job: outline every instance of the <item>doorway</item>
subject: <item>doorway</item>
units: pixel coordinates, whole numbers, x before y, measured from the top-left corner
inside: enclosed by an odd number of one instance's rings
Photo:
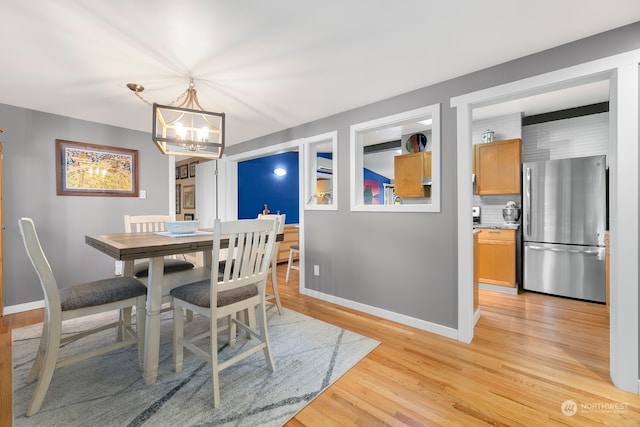
[[[220,204],[222,212],[222,218],[231,219],[236,219],[239,217],[238,206],[238,163],[259,158],[293,151],[298,152],[298,165],[299,181],[301,181],[300,177],[305,173],[303,158],[300,148],[302,141],[297,139],[234,155],[227,155],[220,160],[221,167],[219,171],[220,184],[219,189]],[[304,249],[304,221],[303,194],[303,186],[300,184],[298,198],[300,202],[298,205],[299,243],[302,252]],[[300,274],[299,288],[304,289],[304,275]],[[300,262],[301,271],[304,271],[304,259],[301,257]]]
[[[474,108],[602,80],[609,80],[611,104],[609,146],[610,161],[611,253],[610,375],[616,387],[638,394],[638,290],[634,287],[638,277],[638,233],[624,233],[623,230],[637,230],[638,218],[638,86],[640,51],[635,51],[624,55],[607,58],[567,69],[561,70],[457,97],[451,100],[451,106],[457,108],[458,182],[458,339],[464,342],[471,342],[474,328],[473,309],[473,281],[471,268],[473,253],[472,243],[471,198],[472,187],[467,175],[471,168],[471,114]],[[630,213],[616,207],[622,207],[623,194],[625,202],[624,206],[636,206]],[[626,276],[634,279],[622,280]]]

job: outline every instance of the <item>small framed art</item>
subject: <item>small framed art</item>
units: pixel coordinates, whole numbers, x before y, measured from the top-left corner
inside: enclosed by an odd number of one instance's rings
[[[187,163],[182,165],[180,165],[180,179],[185,179],[189,178],[189,171]]]
[[[195,162],[189,163],[189,176],[191,177],[195,177],[196,175],[196,166],[199,162],[197,161]]]
[[[183,191],[183,208],[186,209],[195,209],[195,186],[193,185],[185,185]]]

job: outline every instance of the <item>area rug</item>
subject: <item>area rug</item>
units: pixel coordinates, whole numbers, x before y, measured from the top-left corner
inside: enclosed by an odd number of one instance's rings
[[[272,310],[268,313],[268,329],[276,370],[268,372],[262,351],[220,373],[221,407],[214,409],[212,405],[211,377],[208,364],[185,349],[183,370],[179,374],[173,371],[171,356],[172,313],[165,313],[162,318],[160,359],[158,381],[153,385],[145,385],[142,379],[134,347],[117,351],[56,370],[43,405],[38,413],[28,418],[24,415],[35,384],[25,384],[25,379],[31,367],[43,324],[13,330],[13,417],[15,426],[277,426],[285,423],[378,345],[377,341],[290,310],[285,310],[282,317]],[[73,354],[75,346],[90,347],[92,340],[111,340],[114,334],[113,329],[71,344],[61,349],[61,354]],[[85,328],[88,324],[85,318],[84,325],[76,320],[65,323],[64,332]],[[196,316],[185,328],[207,328],[206,319]],[[240,339],[233,349],[223,349],[220,354],[221,360],[227,359],[229,350],[240,351],[248,343]],[[114,312],[93,317],[90,322],[102,322],[118,315]]]

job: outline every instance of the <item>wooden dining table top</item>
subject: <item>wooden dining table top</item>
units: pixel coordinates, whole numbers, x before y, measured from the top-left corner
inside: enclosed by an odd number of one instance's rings
[[[203,251],[213,249],[213,240],[212,229],[201,229],[199,233],[187,236],[173,237],[158,234],[154,232],[126,233],[120,233],[89,235],[85,235],[85,243],[117,260],[123,261]],[[226,248],[229,240],[222,237],[221,242],[221,248]],[[276,241],[283,241],[284,233],[277,234]]]

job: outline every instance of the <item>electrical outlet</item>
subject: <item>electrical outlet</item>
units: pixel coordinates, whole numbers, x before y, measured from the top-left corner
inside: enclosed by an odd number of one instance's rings
[[[319,276],[320,274],[319,265],[314,265],[314,276]]]
[[[139,193],[139,198],[144,199],[146,199],[147,195],[146,190],[140,190]]]
[[[117,276],[122,276],[123,274],[123,262],[121,261],[115,261],[115,269],[114,274]]]

